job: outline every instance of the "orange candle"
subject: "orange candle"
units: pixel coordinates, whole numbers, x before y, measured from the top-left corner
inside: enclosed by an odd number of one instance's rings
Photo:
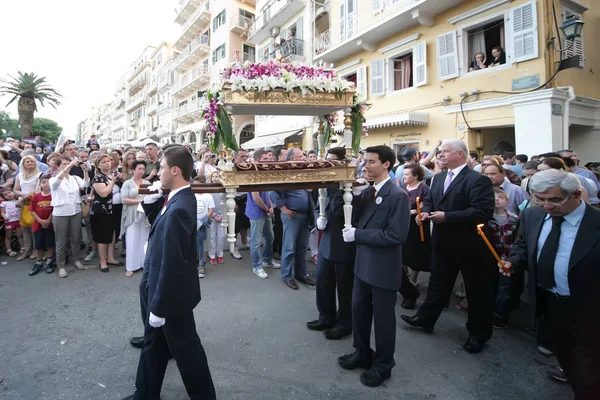
[[[482,230],[483,225],[485,224],[478,224],[477,227],[478,233],[482,238],[490,250],[497,261],[501,268],[505,269],[505,266],[502,260],[499,256],[491,243],[490,243],[485,234]]]
[[[416,202],[417,212],[419,220],[421,220],[421,212],[420,201],[420,197],[417,197]],[[421,242],[424,242],[424,230],[422,222],[419,226],[420,228],[420,234]]]

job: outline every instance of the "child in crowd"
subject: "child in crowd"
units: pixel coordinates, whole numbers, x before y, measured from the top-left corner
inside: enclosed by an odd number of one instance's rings
[[[518,217],[506,210],[509,200],[507,193],[500,188],[494,189],[495,195],[495,208],[493,217],[488,223],[491,233],[491,242],[499,255],[502,259],[506,259],[516,238],[518,223]],[[512,307],[513,295],[513,285],[512,278],[499,273],[498,291],[496,301],[493,326],[498,329],[508,327],[509,316]]]
[[[21,210],[22,200],[17,200],[15,194],[11,189],[3,190],[1,194],[3,201],[0,205],[1,209],[0,208],[1,215],[5,222],[4,226],[5,230],[5,238],[6,254],[11,257],[14,257],[18,254],[11,248],[11,244],[14,231],[16,231],[19,243],[22,249],[24,245],[22,232],[20,224]]]
[[[142,151],[138,151],[136,155],[136,160],[139,161],[146,161],[146,154]]]
[[[32,229],[34,240],[34,244],[36,255],[36,262],[33,268],[29,273],[30,276],[35,275],[43,269],[45,264],[47,274],[53,273],[55,269],[53,258],[55,243],[55,235],[52,223],[52,216],[53,208],[51,204],[52,199],[48,175],[42,175],[39,180],[39,186],[41,191],[35,194],[32,199],[30,209],[31,213],[34,218]]]
[[[220,205],[221,199],[221,195],[218,193],[213,193],[212,195],[214,206],[214,211],[211,218],[210,237],[210,243],[209,256],[211,265],[220,264],[224,263],[223,259],[224,233],[222,223],[223,218]],[[218,170],[211,174],[211,179],[213,183],[220,183]]]
[[[198,267],[198,278],[205,278],[205,248],[204,243],[207,237],[207,227],[214,211],[215,206],[212,195],[208,193],[203,193],[201,194],[195,194],[197,205],[197,247],[199,264]]]

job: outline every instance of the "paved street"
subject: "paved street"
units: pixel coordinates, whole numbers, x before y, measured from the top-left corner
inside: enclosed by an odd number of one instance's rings
[[[326,341],[321,333],[308,331],[304,323],[317,317],[314,290],[302,285],[299,291],[292,291],[281,282],[278,271],[268,270],[270,279],[260,280],[251,273],[248,251],[243,251],[244,261],[235,261],[227,253],[226,264],[208,268],[208,276],[201,281],[202,301],[195,311],[198,331],[206,349],[219,399],[299,400],[334,399],[399,399],[423,400],[439,399],[532,400],[573,399],[568,386],[550,381],[546,376],[546,366],[555,361],[536,352],[534,338],[517,330],[497,331],[485,351],[479,355],[469,355],[461,349],[466,336],[466,315],[452,307],[444,312],[432,336],[409,329],[398,319],[403,310],[398,306],[397,365],[384,387],[369,390],[359,382],[359,371],[343,371],[336,363],[337,357],[352,350],[351,339],[335,342]],[[102,275],[95,267],[82,272],[69,268],[69,278],[63,279],[41,273],[34,277],[27,276],[31,263],[11,261],[0,267],[0,399],[20,400],[91,399],[118,399],[133,392],[139,352],[128,344],[128,337],[142,333],[137,288],[141,273],[126,279],[122,266]],[[188,399],[175,364],[170,362],[163,387],[163,400]]]

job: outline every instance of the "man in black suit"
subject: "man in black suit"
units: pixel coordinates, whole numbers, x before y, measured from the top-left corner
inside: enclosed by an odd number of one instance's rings
[[[598,339],[600,327],[600,211],[581,201],[581,183],[575,175],[561,170],[546,170],[538,173],[531,178],[529,185],[533,195],[532,202],[539,206],[526,209],[521,219],[519,239],[512,248],[503,272],[508,275],[517,270],[528,268],[530,316],[533,322],[538,314],[545,313],[550,323],[550,336],[555,356],[573,388],[577,400],[600,399],[600,345]]]
[[[338,189],[328,189],[326,211],[326,220],[317,218],[317,227],[323,234],[319,247],[318,260],[316,270],[316,302],[319,313],[319,319],[306,323],[309,329],[319,331],[323,330],[326,338],[332,340],[337,340],[352,334],[352,291],[354,276],[354,262],[356,247],[354,243],[345,243],[341,233],[344,227],[343,198],[343,192]],[[327,160],[341,160],[345,158],[345,150],[340,147],[335,147],[328,150]],[[337,301],[338,305],[336,309],[336,286],[337,288]]]
[[[491,338],[494,306],[496,295],[498,274],[494,258],[477,231],[477,224],[485,224],[484,229],[487,229],[487,222],[492,218],[495,205],[495,197],[491,180],[485,176],[470,169],[467,165],[469,152],[465,143],[458,138],[442,142],[442,149],[438,156],[441,162],[447,164],[448,170],[436,176],[428,193],[423,202],[422,221],[431,220],[434,224],[431,240],[432,248],[432,267],[426,299],[415,316],[402,315],[401,318],[410,325],[423,328],[426,332],[431,333],[435,324],[451,295],[459,269],[463,277],[469,302],[467,329],[470,335],[463,347],[469,353],[480,352],[485,342]],[[421,222],[417,215],[417,223]]]
[[[355,273],[352,301],[353,335],[355,352],[338,358],[338,362],[343,369],[366,368],[360,378],[365,386],[376,387],[391,376],[391,371],[395,364],[394,357],[396,333],[395,307],[402,277],[402,246],[407,236],[409,228],[410,206],[408,195],[390,180],[389,171],[392,167],[396,158],[393,150],[385,145],[366,148],[365,167],[368,174],[375,181],[373,186],[364,185],[362,193],[354,198],[354,211],[358,221],[357,227],[344,228],[342,233],[345,242],[356,242]],[[370,339],[372,322],[375,326],[375,353],[370,346]]]
[[[196,266],[196,199],[188,183],[193,169],[193,158],[184,146],[174,146],[166,149],[161,164],[160,180],[162,188],[169,189],[170,193],[151,227],[144,266],[145,277],[140,284],[141,304],[146,306],[144,345],[140,358],[136,381],[136,393],[123,399],[148,400],[160,399],[160,393],[167,364],[171,354],[175,359],[188,394],[193,399],[216,399],[215,391],[204,350],[196,331],[193,310],[201,298]]]

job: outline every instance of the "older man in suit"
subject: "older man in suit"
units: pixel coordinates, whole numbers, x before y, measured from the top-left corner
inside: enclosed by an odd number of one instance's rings
[[[317,227],[323,234],[319,247],[319,252],[316,273],[316,302],[319,313],[319,319],[306,323],[309,329],[318,331],[325,330],[324,334],[327,339],[334,340],[340,339],[352,333],[352,291],[354,276],[354,262],[356,247],[354,243],[347,243],[343,240],[342,231],[344,227],[343,198],[343,192],[337,189],[328,189],[326,211],[326,220],[317,219]],[[340,160],[345,158],[345,150],[339,146],[328,150],[327,160]],[[337,291],[337,309],[336,306],[336,287]]]
[[[533,196],[532,203],[539,206],[525,209],[521,221],[519,238],[512,249],[502,272],[508,276],[515,270],[528,269],[529,283],[528,287],[531,317],[533,322],[538,314],[545,313],[550,322],[550,336],[555,355],[574,391],[576,400],[600,399],[600,345],[598,339],[600,328],[600,239],[600,211],[584,203],[581,199],[581,183],[575,175],[561,170],[547,170],[534,175],[529,182]]]
[[[196,331],[193,310],[200,300],[200,291],[196,268],[196,199],[190,188],[189,181],[193,168],[193,158],[184,146],[174,146],[165,150],[161,166],[160,178],[162,187],[171,191],[155,219],[150,232],[144,266],[146,280],[142,279],[140,286],[141,304],[146,306],[144,345],[141,353],[136,380],[136,393],[123,399],[147,400],[159,399],[163,380],[168,361],[172,354],[175,359],[188,394],[193,399],[216,399],[215,391],[204,350]]]
[[[395,364],[394,358],[396,334],[395,307],[402,277],[402,246],[407,236],[409,228],[410,206],[408,195],[390,180],[389,173],[395,161],[394,151],[386,146],[374,146],[366,149],[365,166],[369,176],[374,180],[374,186],[367,186],[354,201],[354,209],[358,222],[357,228],[352,227],[343,229],[344,242],[356,242],[355,273],[352,301],[352,311],[355,352],[338,358],[338,362],[343,369],[366,368],[360,378],[365,386],[376,387],[391,376],[391,371]],[[371,326],[374,321],[376,351],[374,353],[370,346]]]
[[[467,165],[469,153],[467,146],[462,140],[453,139],[443,142],[438,158],[447,165],[448,170],[436,176],[428,193],[423,202],[421,219],[434,222],[434,227],[431,239],[432,249],[432,267],[426,299],[415,316],[402,315],[401,318],[410,325],[423,328],[426,332],[431,333],[436,322],[449,299],[459,270],[462,272],[469,301],[467,329],[470,335],[463,347],[469,353],[480,352],[485,342],[491,338],[494,306],[495,302],[498,276],[494,259],[484,242],[478,235],[477,226],[482,223],[487,230],[487,222],[492,218],[495,205],[495,199],[492,182],[485,176],[470,169]],[[417,215],[417,223],[421,222]]]

